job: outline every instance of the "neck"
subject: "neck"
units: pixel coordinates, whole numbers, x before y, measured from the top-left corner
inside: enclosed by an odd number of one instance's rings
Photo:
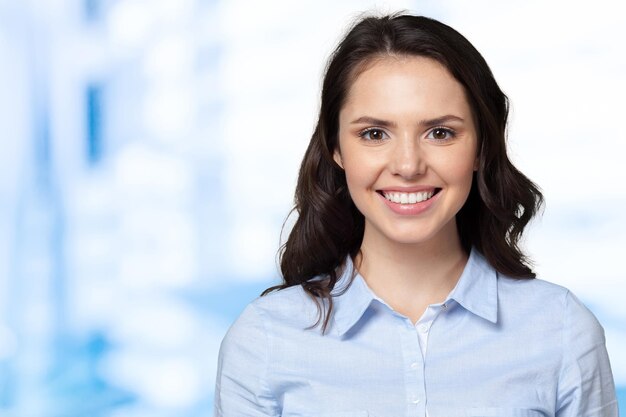
[[[366,231],[361,248],[361,252],[356,264],[360,273],[373,291],[396,310],[417,321],[427,306],[436,303],[443,302],[458,281],[467,261],[468,256],[462,248],[455,224],[452,233],[441,233],[442,238],[435,238],[423,243],[407,244],[376,239],[369,239]]]

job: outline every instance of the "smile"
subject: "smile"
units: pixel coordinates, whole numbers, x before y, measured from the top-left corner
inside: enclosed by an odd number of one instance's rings
[[[399,204],[414,204],[425,201],[433,197],[440,189],[432,189],[434,190],[419,192],[412,192],[410,193],[402,192],[382,191],[381,193],[388,201]]]

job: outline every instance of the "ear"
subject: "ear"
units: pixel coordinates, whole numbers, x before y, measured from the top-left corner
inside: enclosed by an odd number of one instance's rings
[[[336,163],[343,169],[343,164],[340,152],[338,148],[336,148],[333,154],[333,158]]]
[[[474,162],[473,169],[474,171],[478,171],[479,165],[479,157],[476,157]]]

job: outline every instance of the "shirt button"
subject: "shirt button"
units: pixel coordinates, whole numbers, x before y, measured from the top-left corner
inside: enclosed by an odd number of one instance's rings
[[[415,399],[412,401],[413,404],[417,404],[421,401],[419,399]]]
[[[427,333],[429,330],[429,326],[425,324],[421,324],[419,327],[419,331],[423,333]]]
[[[412,364],[411,362],[411,368],[413,369],[417,369],[418,365],[418,363],[417,362],[413,362]]]

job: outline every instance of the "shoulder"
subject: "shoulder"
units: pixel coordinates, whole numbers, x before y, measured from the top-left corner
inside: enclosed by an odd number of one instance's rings
[[[316,321],[317,311],[314,301],[307,295],[301,287],[297,286],[273,292],[267,295],[259,297],[248,304],[239,316],[231,325],[223,339],[220,348],[220,361],[238,363],[235,367],[244,366],[258,366],[262,363],[268,363],[273,350],[277,347],[276,340],[284,344],[286,341],[298,339],[305,329],[310,328]]]
[[[220,352],[223,357],[249,357],[264,361],[271,347],[271,342],[277,333],[281,333],[281,328],[298,326],[299,322],[303,322],[302,315],[310,310],[309,304],[314,304],[312,300],[308,299],[302,288],[298,286],[276,291],[264,296],[259,297],[248,304],[227,331],[222,342]]]
[[[604,333],[600,324],[594,315],[576,295],[566,287],[539,278],[531,279],[517,279],[498,274],[498,293],[499,303],[502,308],[510,308],[524,310],[528,313],[534,312],[542,321],[551,320],[559,322],[565,335],[574,338],[581,337],[591,343],[604,343]]]
[[[534,294],[534,298],[538,298],[542,299],[546,298],[555,299],[560,299],[564,300],[567,295],[570,291],[563,286],[538,278],[529,279],[521,278],[514,278],[498,273],[498,289],[499,293],[508,294],[521,294],[525,295]]]
[[[215,390],[215,416],[238,415],[272,416],[279,415],[277,401],[273,396],[270,384],[273,345],[273,336],[269,330],[270,324],[266,317],[267,311],[264,296],[247,305],[243,311],[229,329],[221,343],[219,354]]]
[[[539,353],[535,358],[546,357],[553,358],[557,382],[556,416],[617,416],[617,410],[614,385],[606,345],[604,330],[594,315],[574,293],[565,287],[539,279],[517,279],[498,275],[498,295],[499,317],[516,329],[522,328],[524,351]]]
[[[231,327],[228,333],[237,333],[240,331],[248,331],[252,327],[261,329],[265,332],[269,332],[276,329],[276,327],[293,327],[301,329],[310,326],[315,320],[317,316],[317,307],[314,300],[306,293],[302,287],[298,285],[275,291],[263,296],[261,296],[249,303]]]

